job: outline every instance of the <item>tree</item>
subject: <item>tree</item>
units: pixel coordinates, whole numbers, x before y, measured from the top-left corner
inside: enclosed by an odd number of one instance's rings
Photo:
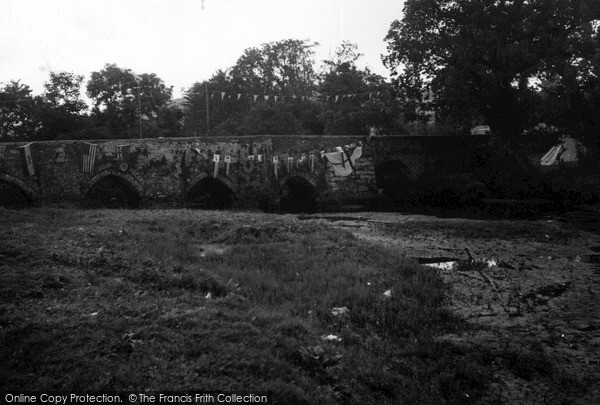
[[[284,95],[310,95],[315,88],[317,77],[314,68],[314,48],[319,44],[301,40],[289,39],[264,44],[259,48],[247,48],[231,69],[230,76],[239,79],[244,85],[245,89],[251,92],[267,93],[274,92]]]
[[[547,77],[560,76],[566,92],[574,95],[580,92],[585,80],[581,74],[591,60],[590,43],[599,16],[599,2],[591,0],[406,0],[403,20],[393,22],[386,38],[389,52],[383,61],[396,77],[395,84],[405,98],[414,102],[421,108],[435,108],[441,117],[460,132],[469,127],[472,119],[481,114],[495,133],[504,139],[520,134],[527,121],[527,109],[523,102],[535,81]],[[434,96],[431,102],[423,102],[423,96],[431,92]],[[574,79],[576,83],[567,84]]]
[[[41,127],[37,112],[40,99],[32,96],[32,90],[28,85],[22,84],[18,81],[12,81],[0,88],[0,139],[7,140],[20,140],[31,139]]]
[[[130,136],[137,132],[138,125],[141,119],[146,130],[156,127],[156,122],[160,108],[171,99],[172,88],[166,87],[163,81],[155,74],[136,74],[129,69],[123,69],[113,64],[108,64],[99,72],[93,72],[87,86],[87,93],[94,102],[92,113],[100,118],[100,122],[109,127],[113,134],[118,135],[124,131],[128,131]]]
[[[184,123],[184,130],[193,135],[207,134],[206,105],[207,99],[206,92],[208,88],[209,122],[211,133],[220,132],[219,128],[226,127],[231,131],[237,132],[239,126],[251,107],[247,92],[248,90],[241,78],[232,77],[227,71],[219,70],[208,81],[194,84],[186,93],[185,97],[188,107]],[[236,94],[240,94],[239,99]]]
[[[247,48],[231,69],[220,70],[208,81],[194,84],[186,93],[188,107],[183,129],[190,134],[206,134],[206,89],[209,93],[209,107],[210,133],[235,135],[252,134],[268,131],[272,134],[304,133],[314,130],[317,112],[309,99],[316,89],[317,77],[314,68],[314,47],[318,44],[300,40],[289,39],[265,44],[258,48]],[[279,97],[277,102],[272,98],[265,100],[264,95]],[[273,122],[266,122],[255,119],[257,115]],[[254,95],[261,97],[254,101]]]
[[[325,100],[319,118],[324,124],[324,133],[329,134],[368,134],[370,126],[376,126],[388,133],[397,132],[396,119],[399,113],[398,104],[393,94],[393,89],[381,76],[371,73],[368,68],[363,70],[357,68],[356,63],[362,54],[357,52],[357,45],[347,42],[343,42],[331,59],[324,61],[323,72],[320,77],[319,90],[321,98]]]
[[[42,95],[38,113],[39,113],[42,128],[40,132],[40,136],[45,139],[54,139],[58,137],[74,137],[74,133],[83,129],[85,114],[87,107],[86,103],[81,98],[80,91],[83,80],[83,76],[67,72],[61,72],[57,73],[51,72],[50,74],[49,81],[44,84],[45,90]]]

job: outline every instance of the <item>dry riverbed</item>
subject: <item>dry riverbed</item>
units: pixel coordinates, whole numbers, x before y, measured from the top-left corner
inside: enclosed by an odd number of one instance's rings
[[[586,207],[576,212],[534,221],[480,220],[385,213],[361,213],[312,216],[351,231],[358,238],[397,248],[421,263],[437,266],[448,286],[447,298],[449,307],[475,327],[459,334],[446,334],[438,338],[476,350],[482,348],[510,351],[514,357],[512,365],[510,358],[498,359],[493,382],[482,403],[598,403],[600,399],[600,235],[597,227],[600,215],[596,207]],[[558,382],[551,374],[565,376]]]
[[[530,220],[487,220],[368,212],[304,215],[276,215],[257,212],[182,210],[86,210],[47,208],[0,211],[0,364],[0,386],[20,392],[34,390],[85,392],[187,390],[192,388],[272,391],[278,403],[366,403],[587,404],[600,403],[600,213],[597,207],[582,207],[574,212]]]

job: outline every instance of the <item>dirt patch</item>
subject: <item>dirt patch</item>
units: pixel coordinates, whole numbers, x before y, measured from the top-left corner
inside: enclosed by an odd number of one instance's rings
[[[356,218],[346,215],[341,223],[353,221],[367,224],[349,230],[358,238],[401,249],[420,264],[436,266],[448,286],[447,302],[452,311],[468,321],[473,329],[466,333],[443,335],[440,340],[462,345],[469,350],[483,352],[495,371],[493,383],[484,401],[504,403],[598,403],[600,399],[600,253],[600,235],[596,232],[598,219],[587,215],[591,210],[535,221],[486,221],[455,218],[443,218],[387,213],[363,213]],[[483,266],[468,266],[469,259],[465,246]],[[337,226],[341,221],[329,221],[332,226]]]

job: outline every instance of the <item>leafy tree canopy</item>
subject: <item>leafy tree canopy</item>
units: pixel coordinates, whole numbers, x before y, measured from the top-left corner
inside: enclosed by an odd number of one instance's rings
[[[107,64],[102,71],[92,73],[87,85],[87,93],[94,103],[92,111],[115,133],[130,128],[135,128],[136,124],[140,118],[145,121],[155,121],[162,106],[171,99],[172,88],[166,87],[163,81],[155,74],[136,74],[129,69],[124,69],[112,64]]]
[[[40,99],[32,97],[32,90],[28,85],[22,84],[18,81],[11,81],[0,88],[0,139],[7,140],[15,140],[26,139],[36,132],[40,128],[40,124],[37,112]]]
[[[406,0],[403,19],[393,22],[386,38],[389,52],[384,61],[396,77],[395,84],[406,99],[422,102],[423,96],[431,92],[434,96],[430,106],[421,105],[422,108],[434,107],[447,120],[460,129],[468,128],[475,114],[483,116],[498,136],[507,137],[520,133],[526,122],[522,101],[535,83],[552,78],[569,97],[577,97],[591,79],[597,87],[597,77],[592,72],[597,69],[598,39],[598,19],[600,15],[600,3],[595,0]]]
[[[46,139],[52,139],[58,137],[77,137],[79,132],[83,129],[87,107],[86,103],[81,98],[81,85],[83,81],[83,76],[74,74],[69,72],[51,72],[49,79],[44,85],[45,89],[41,97],[41,102],[38,108],[38,112],[41,123],[41,127],[37,134],[37,138]]]
[[[277,92],[281,94],[309,94],[315,87],[317,77],[314,68],[314,49],[318,44],[307,41],[291,39],[263,44],[260,48],[247,48],[231,69],[230,76],[240,80],[246,90],[251,91]]]

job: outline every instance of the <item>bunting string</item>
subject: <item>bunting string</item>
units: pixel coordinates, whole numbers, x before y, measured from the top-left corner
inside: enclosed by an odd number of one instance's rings
[[[255,102],[262,101],[283,102],[292,100],[307,101],[313,101],[318,100],[335,103],[346,102],[356,100],[366,101],[367,100],[378,99],[382,97],[382,92],[380,91],[343,94],[337,94],[325,95],[321,94],[313,95],[286,95],[262,94],[239,92],[229,92],[218,90],[202,90],[195,94],[200,98],[208,93],[210,100],[231,101],[251,100]]]
[[[286,95],[260,94],[240,92],[229,92],[218,90],[202,90],[197,93],[201,97],[207,91],[211,100],[215,100],[215,96],[219,96],[220,101],[230,101],[251,100],[255,102],[260,100],[277,102],[281,102],[293,100],[307,101],[322,100],[329,102],[338,103],[357,99],[362,101],[381,98],[382,94],[381,91],[362,92],[346,94],[314,95]],[[12,100],[0,100],[0,104],[13,104],[34,102],[35,98],[28,98],[20,99]],[[112,85],[112,88],[116,88],[121,91],[123,87],[132,83],[131,81]],[[137,89],[137,87],[127,87],[127,89]]]

